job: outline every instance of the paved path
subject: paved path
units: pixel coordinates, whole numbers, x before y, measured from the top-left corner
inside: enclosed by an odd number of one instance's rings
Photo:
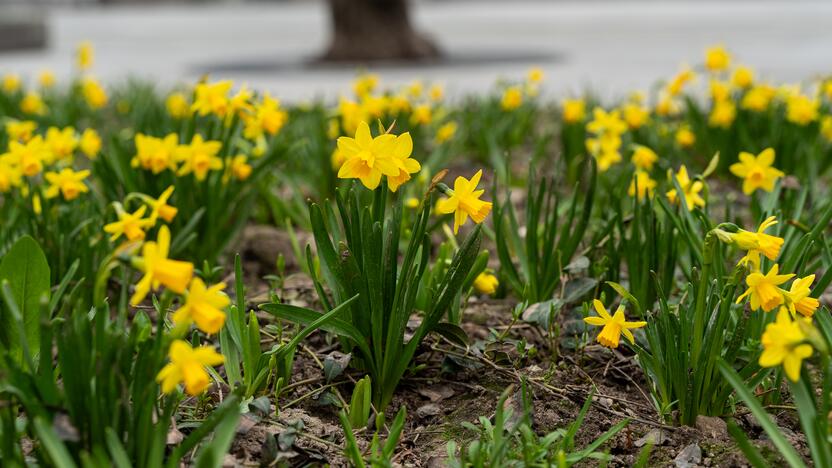
[[[391,66],[376,69],[386,83],[406,82],[418,77],[444,83],[451,94],[487,90],[498,76],[521,77],[531,65],[539,65],[547,72],[547,92],[561,95],[591,89],[604,96],[621,95],[634,87],[644,89],[657,79],[674,73],[681,62],[700,62],[704,46],[724,42],[738,57],[772,80],[797,80],[832,71],[832,2],[698,1],[469,1],[417,3],[415,17],[420,28],[435,37],[451,58],[447,63],[425,67]],[[194,79],[209,70],[214,78],[230,77],[260,89],[269,89],[285,100],[299,100],[317,96],[332,97],[347,90],[355,69],[309,66],[307,62],[323,49],[327,40],[327,17],[324,3],[311,1],[285,4],[270,4],[133,7],[49,11],[50,45],[49,50],[0,55],[0,72],[14,71],[30,76],[47,66],[62,76],[70,74],[72,49],[77,42],[87,38],[97,46],[96,74],[109,82],[130,75],[154,79],[164,85]],[[482,60],[497,57],[498,61]]]

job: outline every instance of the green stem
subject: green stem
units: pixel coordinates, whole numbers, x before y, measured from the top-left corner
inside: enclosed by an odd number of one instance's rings
[[[697,295],[695,304],[694,319],[693,340],[691,358],[691,362],[698,362],[699,356],[701,349],[706,320],[705,313],[705,305],[710,281],[709,277],[714,254],[715,245],[718,240],[713,231],[709,231],[705,238],[703,250],[703,260],[702,271],[697,291]]]

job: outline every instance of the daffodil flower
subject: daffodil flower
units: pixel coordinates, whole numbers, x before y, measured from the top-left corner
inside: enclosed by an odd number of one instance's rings
[[[783,238],[766,234],[764,231],[777,223],[776,217],[772,216],[762,222],[756,232],[751,232],[740,229],[737,233],[725,233],[728,239],[739,248],[747,251],[747,254],[740,260],[739,264],[750,264],[753,271],[758,271],[760,267],[760,263],[759,256],[761,253],[771,260],[776,259],[784,242]]]
[[[79,142],[79,146],[82,152],[90,159],[95,159],[100,151],[102,144],[101,138],[95,130],[91,128],[87,128],[82,134]]]
[[[455,179],[453,191],[441,184],[439,187],[448,197],[437,202],[436,209],[439,214],[447,214],[454,213],[454,233],[457,234],[460,226],[465,224],[469,216],[478,224],[483,222],[492,209],[492,203],[479,200],[485,190],[477,190],[477,186],[482,175],[482,170],[480,170],[469,180],[461,176]]]
[[[642,145],[637,145],[631,158],[633,165],[637,168],[647,171],[651,170],[658,160],[658,155],[651,149]]]
[[[635,344],[635,338],[630,330],[640,328],[646,326],[647,322],[643,321],[628,322],[624,316],[624,305],[619,305],[615,313],[611,316],[601,301],[596,298],[593,302],[593,306],[598,316],[587,317],[583,320],[590,325],[603,327],[596,340],[603,346],[610,348],[617,348],[622,334],[632,343]]]
[[[110,241],[114,241],[123,235],[130,241],[144,239],[145,235],[145,230],[151,227],[155,224],[155,219],[144,219],[143,217],[147,209],[147,206],[142,206],[133,213],[126,213],[120,203],[114,204],[119,221],[112,222],[104,226],[104,231],[111,234]]]
[[[151,208],[151,212],[150,219],[152,220],[152,224],[155,224],[157,218],[161,217],[164,221],[169,223],[174,219],[178,212],[177,208],[168,204],[168,202],[174,191],[175,186],[170,186],[156,199],[151,198],[153,197],[146,196],[145,201]]]
[[[792,278],[794,274],[779,275],[779,265],[774,264],[767,274],[756,272],[750,274],[746,277],[746,281],[748,288],[744,293],[737,298],[736,302],[739,303],[745,298],[750,296],[750,302],[752,310],[757,310],[761,308],[766,312],[770,311],[784,303],[784,295],[782,290],[778,286]]]
[[[176,340],[171,343],[169,350],[170,362],[158,373],[156,379],[161,385],[162,393],[172,393],[180,383],[184,382],[185,390],[189,395],[195,396],[200,394],[209,386],[210,378],[205,367],[221,365],[224,361],[224,357],[209,346],[201,346],[195,349],[184,340]]]
[[[145,274],[136,285],[131,301],[132,306],[138,305],[147,295],[152,290],[157,290],[162,284],[177,294],[182,294],[191,280],[194,268],[193,263],[168,259],[168,254],[170,243],[170,230],[165,224],[160,228],[156,242],[150,241],[145,243],[142,248],[142,256],[133,259],[134,266]]]
[[[367,189],[374,190],[381,181],[382,175],[396,177],[400,175],[400,165],[393,161],[394,148],[397,144],[397,136],[390,134],[383,134],[373,138],[367,123],[363,121],[358,124],[354,138],[342,136],[337,140],[338,148],[345,160],[338,172],[338,178],[358,178]]]
[[[90,170],[74,171],[69,168],[65,168],[58,172],[48,172],[44,174],[46,181],[50,184],[45,193],[46,198],[54,198],[60,193],[66,201],[70,201],[75,199],[82,193],[88,192],[89,188],[82,181],[90,174]]]
[[[691,181],[686,166],[682,165],[676,175],[676,179],[682,190],[688,210],[691,211],[697,207],[705,207],[705,200],[701,197],[700,193],[703,189],[704,185],[702,181]],[[666,193],[669,201],[675,205],[677,202],[677,192],[675,188]]]
[[[796,320],[792,320],[788,311],[784,308],[780,308],[775,322],[768,324],[761,338],[763,350],[758,362],[761,367],[773,367],[782,365],[786,376],[795,383],[799,380],[803,360],[811,356],[813,352],[812,346],[806,342],[806,337]]]
[[[811,291],[811,286],[815,278],[814,274],[801,278],[796,278],[792,283],[789,291],[784,293],[789,310],[793,313],[799,313],[806,317],[811,317],[820,305],[818,299],[810,297]]]
[[[494,275],[489,273],[483,272],[478,275],[475,279],[473,285],[476,290],[481,294],[494,295],[496,292],[499,285],[499,279]]]
[[[220,117],[224,117],[228,111],[229,103],[228,95],[234,83],[228,80],[212,83],[199,83],[195,88],[195,98],[190,110],[202,116],[214,114]]]
[[[222,146],[222,142],[210,140],[206,142],[201,135],[196,134],[189,145],[180,148],[179,158],[182,162],[182,164],[177,172],[178,177],[193,173],[195,178],[199,181],[205,180],[209,171],[222,169],[223,165],[222,160],[217,155]]]
[[[139,133],[135,137],[136,155],[131,159],[131,167],[140,167],[146,170],[150,170],[154,174],[158,174],[166,170],[174,170],[176,167],[176,163],[180,146],[178,135],[174,133],[169,134],[163,138],[157,138]]]
[[[217,334],[225,323],[226,315],[222,310],[230,304],[230,299],[223,293],[226,283],[219,283],[208,288],[200,278],[193,278],[186,294],[186,300],[184,305],[174,312],[172,319],[177,325],[195,323],[200,330],[208,334]]]
[[[775,159],[775,151],[771,148],[767,148],[756,157],[752,154],[745,152],[739,152],[739,162],[732,164],[729,169],[735,175],[743,179],[743,192],[748,196],[758,189],[771,193],[778,178],[782,177],[786,174],[772,166]]]

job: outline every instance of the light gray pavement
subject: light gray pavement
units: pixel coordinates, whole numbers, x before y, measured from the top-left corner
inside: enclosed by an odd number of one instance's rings
[[[832,1],[809,2],[723,1],[470,1],[418,2],[415,6],[415,21],[420,29],[434,37],[450,57],[447,63],[428,66],[389,66],[373,68],[385,83],[398,84],[420,78],[441,83],[454,95],[490,89],[497,77],[521,78],[531,65],[539,65],[547,73],[546,92],[562,95],[591,89],[606,97],[622,95],[631,89],[645,89],[657,79],[673,74],[682,62],[700,63],[704,47],[723,42],[740,60],[753,66],[762,76],[777,81],[794,81],[832,72]],[[80,40],[91,40],[96,48],[95,74],[109,83],[131,75],[151,79],[165,86],[195,79],[208,70],[213,78],[231,78],[293,102],[321,95],[330,98],[347,91],[356,68],[310,66],[305,64],[324,48],[329,36],[326,4],[314,1],[279,4],[224,4],[66,9],[49,9],[50,45],[48,50],[0,54],[0,73],[15,72],[33,78],[41,68],[54,69],[60,78],[70,75],[73,49]]]

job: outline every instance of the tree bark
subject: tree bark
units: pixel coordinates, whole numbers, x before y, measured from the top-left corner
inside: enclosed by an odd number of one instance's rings
[[[329,0],[331,21],[333,34],[331,44],[322,59],[330,61],[372,61],[395,60],[424,60],[438,57],[439,51],[431,41],[414,30],[410,22],[407,0]]]

